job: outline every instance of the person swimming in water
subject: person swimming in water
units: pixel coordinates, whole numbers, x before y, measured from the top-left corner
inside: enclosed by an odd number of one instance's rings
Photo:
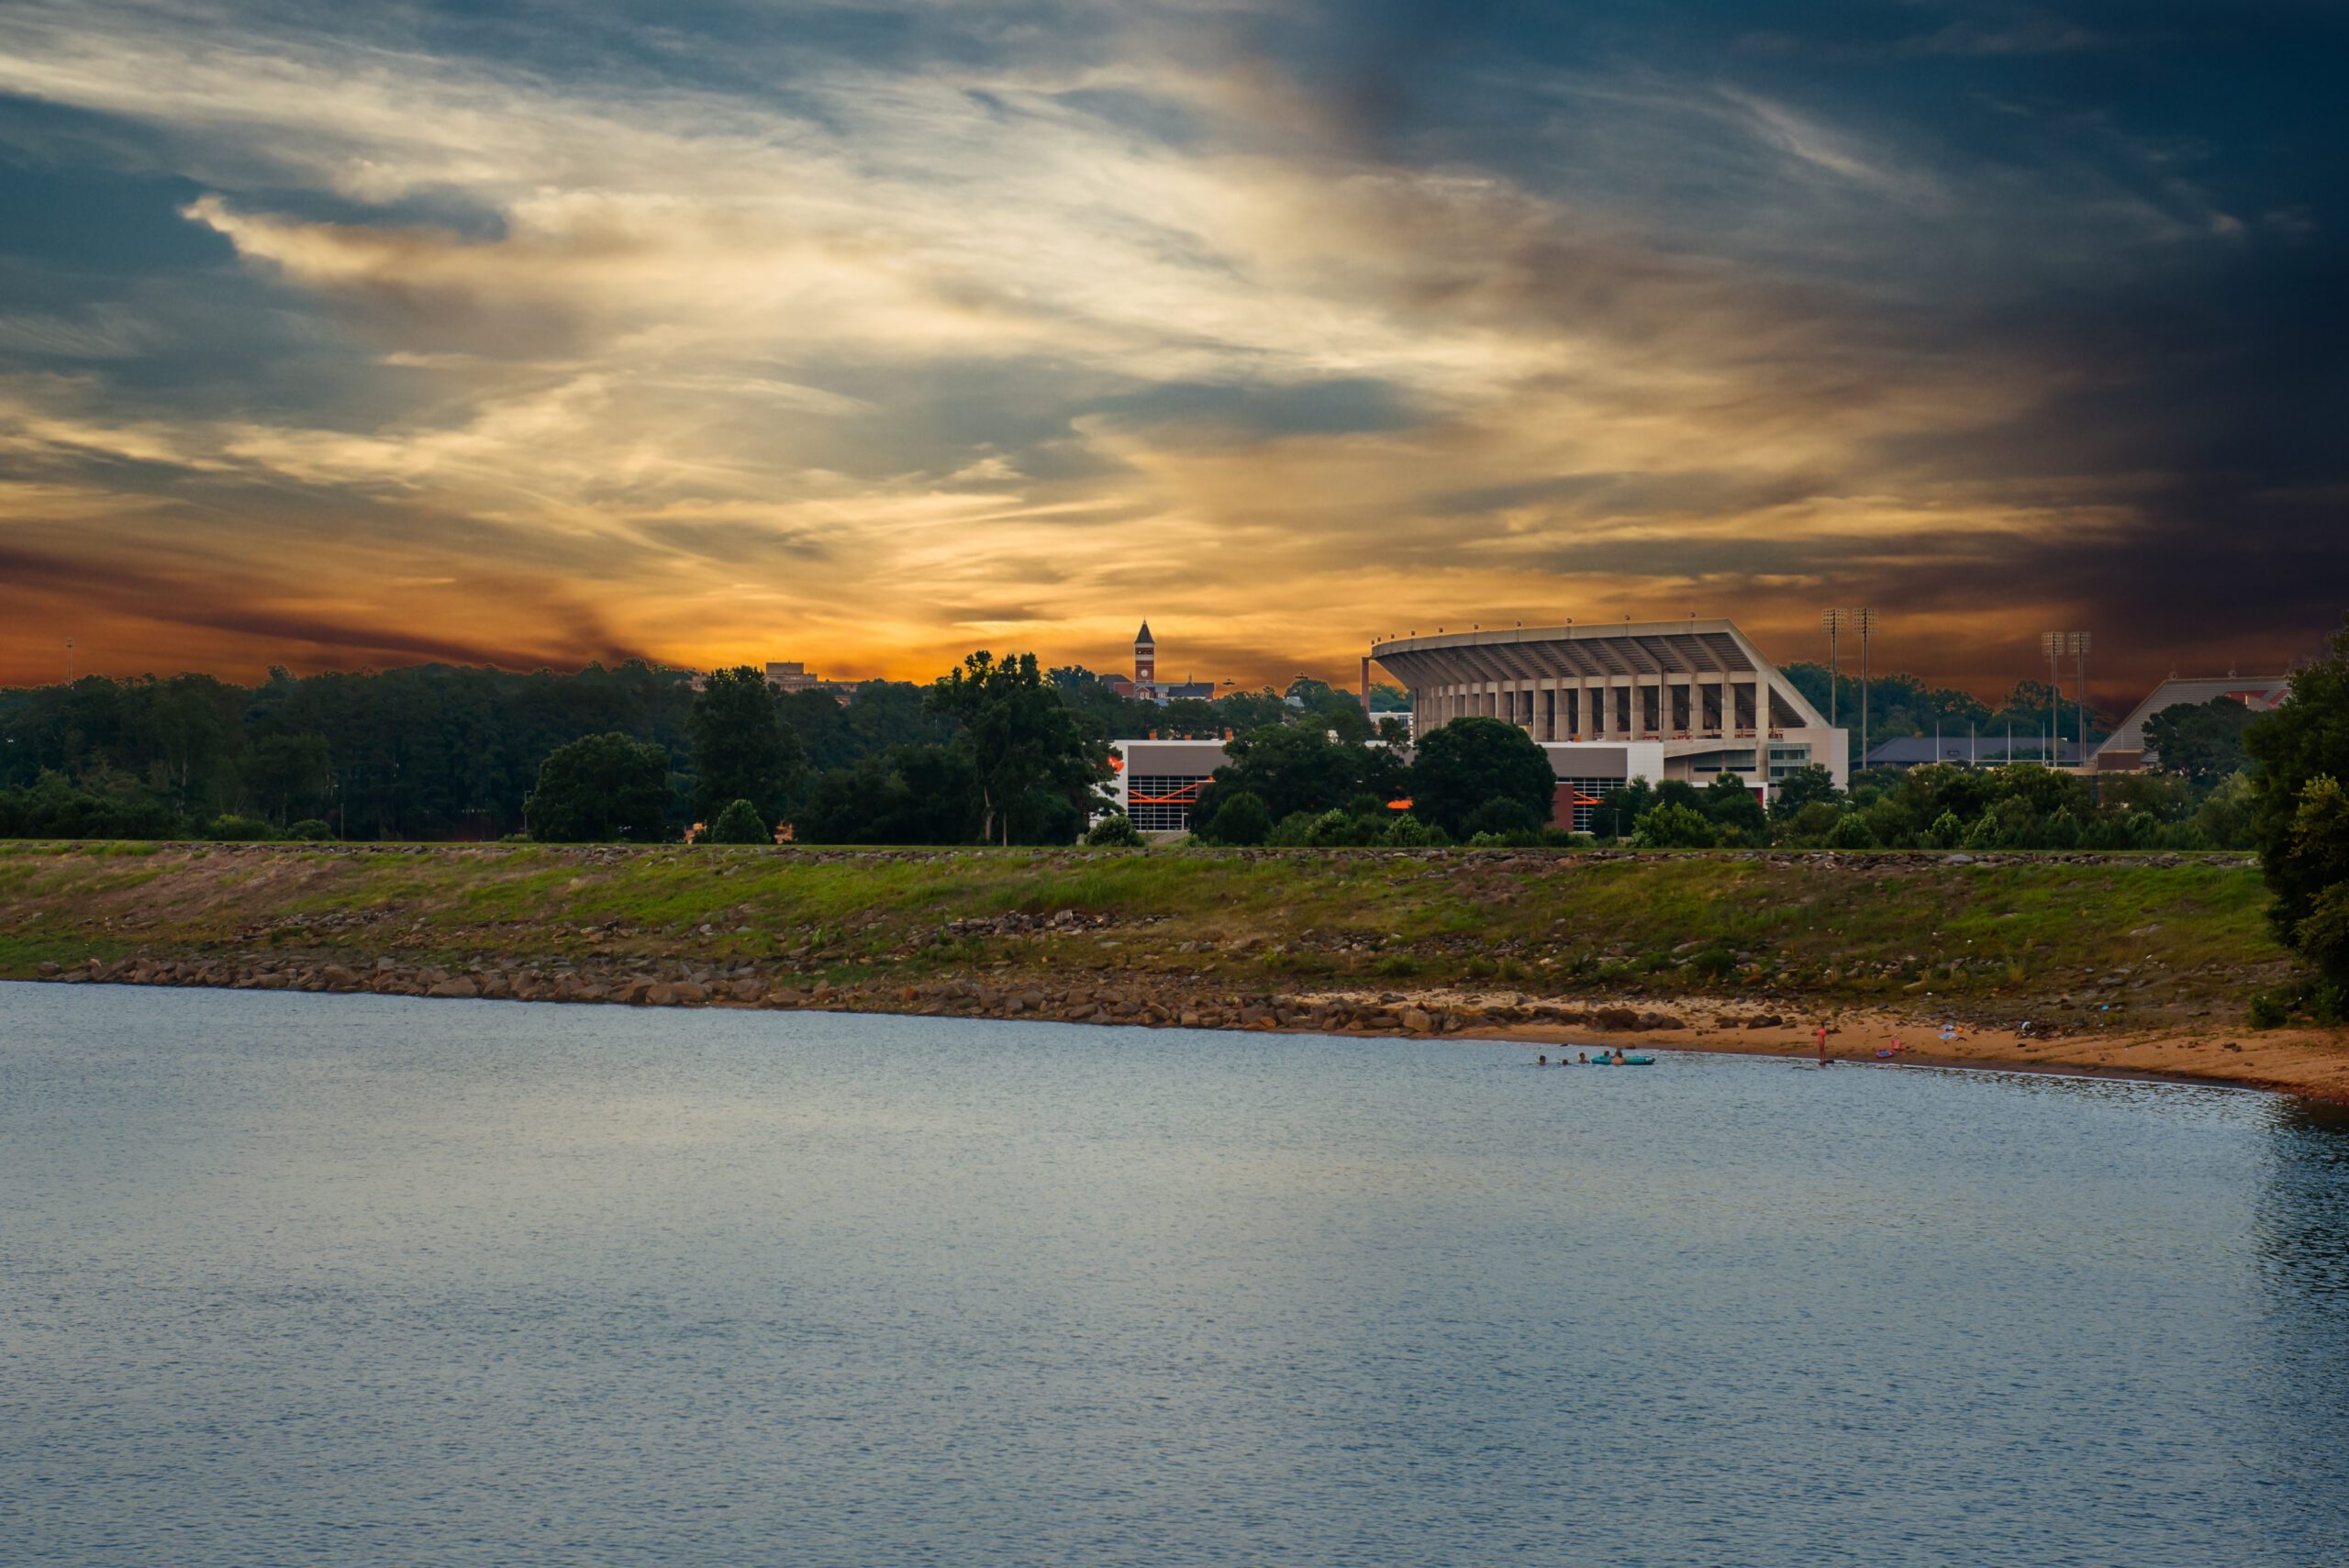
[[[1546,1054],[1539,1054],[1537,1057],[1536,1066],[1540,1067],[1546,1067],[1547,1063]]]

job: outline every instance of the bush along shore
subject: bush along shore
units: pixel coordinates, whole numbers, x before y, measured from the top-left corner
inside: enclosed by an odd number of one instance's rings
[[[802,1007],[1142,1025],[1554,1040],[1639,1035],[1658,1044],[1792,1052],[1811,1049],[1822,1023],[1837,1054],[1865,1057],[1898,1037],[1909,1059],[2023,1062],[2204,1076],[2331,1094],[2349,1092],[2349,1043],[2322,1030],[2248,1030],[2249,1002],[2293,973],[2266,925],[2258,873],[2243,856],[1403,851],[768,850],[600,847],[27,843],[0,849],[0,974],[14,978],[662,1006]]]

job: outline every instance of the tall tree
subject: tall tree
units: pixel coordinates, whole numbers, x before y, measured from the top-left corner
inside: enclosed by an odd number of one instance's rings
[[[555,749],[540,766],[538,786],[528,798],[525,807],[533,838],[550,842],[653,841],[666,840],[669,799],[668,754],[662,747],[614,732],[583,739]]]
[[[982,840],[1008,843],[1022,827],[1035,832],[1055,824],[1054,803],[1075,813],[1079,824],[1109,774],[1106,743],[1089,737],[1041,673],[1032,652],[998,660],[989,651],[969,654],[961,667],[934,683],[927,700],[932,711],[951,717],[961,725],[954,744],[970,764],[978,790]]]
[[[1451,720],[1423,740],[1409,772],[1413,814],[1460,836],[1470,816],[1489,799],[1519,800],[1543,823],[1552,819],[1556,784],[1555,772],[1541,746],[1517,726],[1492,717],[1475,717]]]
[[[2244,746],[2260,766],[2251,776],[2254,798],[2253,830],[2273,899],[2269,916],[2282,937],[2320,965],[2332,984],[2349,986],[2349,807],[2342,803],[2342,784],[2349,779],[2349,617],[2331,640],[2329,657],[2304,665],[2292,676],[2288,701],[2255,719],[2244,731]]]
[[[2178,704],[2151,715],[2144,724],[2145,749],[2155,756],[2162,771],[2184,775],[2199,787],[2207,787],[2243,769],[2247,758],[2242,737],[2255,716],[2244,703],[2223,695],[2202,704]]]
[[[804,760],[799,737],[783,718],[774,692],[758,668],[742,666],[710,672],[694,702],[687,722],[695,763],[694,808],[700,821],[710,822],[735,799],[748,799],[767,822],[776,821],[785,814]]]

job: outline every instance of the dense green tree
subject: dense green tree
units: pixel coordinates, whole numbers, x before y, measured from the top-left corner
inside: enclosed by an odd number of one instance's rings
[[[2222,850],[2237,850],[2254,847],[2256,795],[2249,774],[2239,773],[2220,783],[2199,804],[2189,819],[2192,828],[2208,848]]]
[[[247,788],[254,804],[276,820],[287,820],[304,813],[327,809],[333,796],[334,769],[330,745],[324,735],[307,731],[299,733],[266,733],[251,740],[244,772]]]
[[[2247,761],[2243,735],[2255,716],[2244,703],[2223,695],[2202,704],[2172,706],[2151,716],[2144,724],[2145,747],[2164,772],[2181,774],[2203,788],[2243,769]]]
[[[176,836],[187,831],[184,818],[150,788],[123,779],[118,787],[104,792],[76,787],[58,770],[47,770],[28,786],[12,786],[0,791],[0,837],[73,839],[157,839]]]
[[[805,757],[798,736],[781,717],[774,691],[761,670],[748,665],[711,671],[693,702],[687,722],[694,767],[693,808],[699,820],[709,824],[732,800],[747,799],[763,820],[774,821],[785,815]]]
[[[979,838],[978,783],[967,759],[953,748],[916,744],[866,756],[850,767],[829,771],[818,777],[793,817],[793,838],[803,842],[925,845],[971,843]]]
[[[1771,806],[1771,815],[1790,819],[1812,802],[1836,803],[1840,798],[1831,770],[1823,764],[1812,763],[1793,771],[1778,782]]]
[[[669,754],[661,747],[616,732],[577,740],[551,752],[539,769],[538,786],[524,802],[531,836],[542,841],[585,842],[615,840],[658,841],[668,839]]]
[[[1244,793],[1254,795],[1275,820],[1300,811],[1316,814],[1344,806],[1372,782],[1365,776],[1385,761],[1383,753],[1375,760],[1368,748],[1332,739],[1324,728],[1303,724],[1275,724],[1253,729],[1235,737],[1226,747],[1229,761],[1215,769],[1212,786],[1203,795],[1199,809],[1212,816],[1230,795]]]
[[[1635,828],[1636,822],[1654,801],[1653,789],[1644,778],[1634,778],[1622,786],[1602,793],[1599,806],[1592,812],[1592,829],[1596,838],[1611,840],[1628,838]]]
[[[1273,819],[1262,796],[1242,788],[1224,796],[1198,836],[1209,843],[1241,846],[1263,845],[1273,829]]]
[[[1828,836],[1845,815],[1842,807],[1831,800],[1811,800],[1779,824],[1779,835],[1784,841],[1796,845],[1813,846],[1823,845]]]
[[[1107,746],[1087,735],[1043,677],[1032,653],[1000,660],[983,651],[967,656],[962,667],[933,684],[928,701],[933,711],[952,716],[960,727],[954,744],[969,762],[978,788],[982,838],[987,841],[1040,840],[1068,827],[1067,842],[1101,797],[1098,787],[1109,775]]]
[[[2349,987],[2349,792],[2331,774],[2321,774],[2308,782],[2298,795],[2287,849],[2297,884],[2308,888],[2304,909],[2287,929],[2288,940],[2321,975],[2332,993],[2321,1012],[2339,1014]]]
[[[2258,766],[2252,777],[2254,806],[2252,830],[2272,898],[2270,916],[2279,934],[2323,968],[2334,984],[2349,984],[2349,967],[2339,967],[2334,954],[2308,946],[2327,941],[2340,916],[2349,865],[2335,854],[2332,832],[2340,781],[2349,778],[2349,617],[2331,639],[2329,656],[2304,665],[2292,675],[2289,699],[2272,712],[2258,717],[2243,733],[2244,746]]]
[[[1726,839],[1734,834],[1734,842],[1757,845],[1768,842],[1769,820],[1765,810],[1750,787],[1738,776],[1725,773],[1717,776],[1703,793],[1702,809],[1705,816]]]
[[[1449,721],[1422,740],[1411,766],[1408,783],[1413,813],[1459,837],[1470,815],[1489,800],[1518,800],[1541,822],[1551,820],[1557,781],[1546,752],[1520,728],[1492,717],[1474,717]]]

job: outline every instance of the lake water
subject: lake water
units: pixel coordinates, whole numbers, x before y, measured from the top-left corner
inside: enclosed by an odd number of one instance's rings
[[[19,984],[0,986],[0,1561],[15,1564],[1597,1564],[2335,1565],[2349,1561],[2349,1131],[2331,1114],[2284,1099],[2221,1090],[1669,1055],[1652,1070],[1534,1070],[1516,1047],[777,1013],[700,1012]]]

